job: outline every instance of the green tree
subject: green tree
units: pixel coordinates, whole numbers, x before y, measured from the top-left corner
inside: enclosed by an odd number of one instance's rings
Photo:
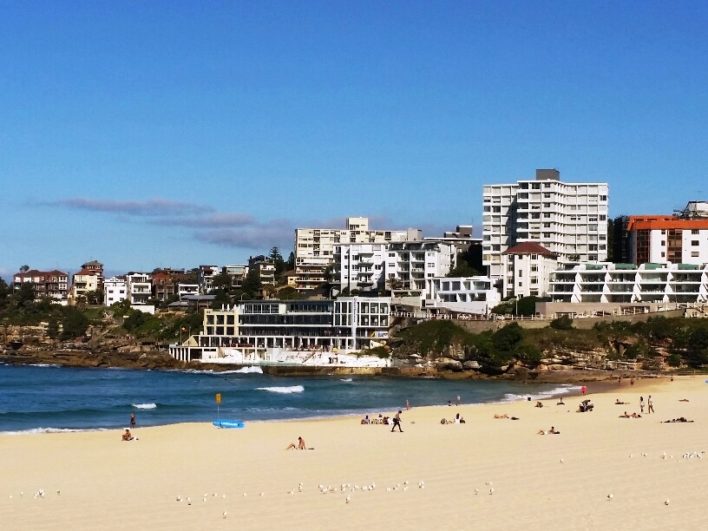
[[[2,310],[7,304],[11,292],[9,287],[5,280],[0,277],[0,310]]]
[[[89,325],[88,319],[82,312],[75,308],[66,308],[62,320],[62,339],[70,339],[84,336]]]
[[[246,298],[255,299],[260,293],[262,286],[259,273],[256,268],[250,268],[242,284],[242,298]]]
[[[286,263],[286,270],[287,270],[291,271],[295,269],[295,256],[294,252],[290,252],[288,259]]]
[[[280,251],[278,247],[274,245],[271,249],[269,256],[275,268],[275,275],[278,280],[286,268],[286,264]]]
[[[23,282],[25,283],[21,283],[19,289],[15,295],[16,303],[16,307],[21,307],[33,302],[35,298],[35,293],[34,284],[27,282]]]
[[[511,323],[496,331],[492,336],[492,343],[496,352],[504,354],[509,354],[513,353],[520,342],[523,338],[523,333],[521,327],[516,323]]]

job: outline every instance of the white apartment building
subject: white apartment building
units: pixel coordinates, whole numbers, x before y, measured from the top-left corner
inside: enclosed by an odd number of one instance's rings
[[[558,266],[557,256],[536,242],[524,242],[509,248],[502,253],[503,272],[501,291],[503,297],[527,297],[531,296],[540,297],[546,296],[550,288],[550,279],[552,272],[556,270]]]
[[[209,294],[213,289],[213,281],[216,276],[221,273],[221,268],[216,265],[200,265],[198,269],[198,283],[202,294]]]
[[[708,265],[662,263],[660,264],[649,263],[638,266],[633,264],[585,263],[560,269],[552,273],[550,295],[554,302],[587,303],[704,303],[708,301]]]
[[[420,242],[404,242],[388,244],[386,260],[384,265],[385,287],[394,293],[417,292],[423,295],[426,289],[426,280],[447,275],[456,264],[457,253],[455,245],[447,243],[428,241]]]
[[[383,289],[385,276],[384,272],[385,262],[388,255],[388,245],[381,243],[348,243],[335,245],[334,264],[332,268],[331,279],[337,290],[340,293],[346,290],[350,293],[356,290],[365,291]]]
[[[331,281],[340,293],[346,289],[350,292],[354,290],[365,291],[386,289],[396,292],[417,292],[421,295],[426,291],[426,280],[447,275],[456,263],[457,252],[454,244],[426,240],[415,242],[379,243],[360,243],[340,244],[335,247],[335,260],[332,270]]]
[[[116,303],[121,302],[127,299],[127,284],[124,278],[114,277],[104,280],[104,305],[109,307]]]
[[[459,313],[486,315],[497,305],[501,302],[500,294],[493,286],[491,278],[480,276],[473,277],[437,277],[426,279],[426,297],[424,303],[425,309],[444,309]]]
[[[190,296],[199,295],[199,284],[183,283],[177,283],[177,296],[180,301],[184,300],[185,297]]]
[[[131,306],[148,304],[152,294],[151,276],[146,273],[130,273],[126,275],[127,293],[127,297],[130,302]]]
[[[514,184],[485,185],[483,193],[483,264],[488,267],[490,277],[496,280],[502,279],[505,273],[502,255],[508,248],[523,242],[537,242],[557,256],[560,263],[607,260],[608,185],[604,183],[567,183],[560,181],[559,171],[552,169],[538,169],[535,180],[521,180]]]
[[[345,243],[384,243],[422,240],[422,231],[417,229],[397,230],[370,230],[368,217],[347,217],[345,229],[313,228],[296,228],[295,233],[295,288],[304,291],[311,291],[316,289],[327,281],[326,274],[326,269],[334,263],[335,245]]]

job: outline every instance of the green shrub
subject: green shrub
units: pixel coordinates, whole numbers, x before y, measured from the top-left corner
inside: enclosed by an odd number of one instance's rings
[[[551,327],[558,330],[569,330],[573,328],[573,321],[568,315],[564,315],[560,317],[551,321],[550,326]]]

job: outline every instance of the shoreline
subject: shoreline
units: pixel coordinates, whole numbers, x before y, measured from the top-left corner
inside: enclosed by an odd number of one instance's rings
[[[518,398],[493,400],[480,402],[462,402],[458,405],[449,406],[445,403],[420,405],[413,405],[411,409],[458,407],[471,408],[493,406],[503,407],[508,404],[552,401],[561,397],[570,400],[584,398],[580,393],[580,387],[574,383],[562,383],[557,387],[552,389],[553,393],[529,394],[524,398],[520,394]],[[383,406],[371,408],[363,408],[352,411],[337,411],[330,414],[319,414],[308,416],[250,419],[238,419],[249,425],[260,423],[317,422],[323,422],[340,419],[360,419],[365,415],[374,416],[381,412],[396,409],[396,407]],[[0,436],[39,435],[54,435],[67,433],[102,432],[120,430],[125,429],[124,425],[69,428],[46,426],[15,430],[0,431]],[[648,378],[636,382],[633,386],[607,381],[593,382],[591,394],[615,394],[627,391],[653,389],[668,383],[655,378]],[[139,426],[140,429],[162,428],[171,426],[212,425],[212,420],[177,420],[179,421]],[[405,405],[400,405],[401,410],[406,412]],[[564,388],[568,388],[567,392],[560,391]],[[506,383],[499,380],[500,384]]]
[[[98,529],[151,528],[188,530],[245,528],[253,531],[287,527],[294,530],[384,528],[394,520],[399,529],[467,529],[481,526],[492,530],[601,529],[704,529],[708,518],[703,510],[702,489],[707,469],[708,395],[704,376],[647,381],[609,390],[588,386],[596,409],[587,413],[575,412],[581,396],[564,397],[565,406],[556,405],[556,398],[543,399],[544,408],[525,401],[453,406],[422,406],[403,411],[403,433],[390,433],[390,426],[360,424],[358,415],[247,423],[244,429],[219,429],[201,422],[134,429],[137,440],[122,443],[119,429],[90,432],[57,433],[52,436],[0,435],[4,490],[0,490],[0,512],[6,529]],[[617,418],[622,411],[638,409],[638,396],[653,395],[657,412],[638,419]],[[286,446],[302,435],[311,451],[286,451]],[[440,425],[441,418],[453,418],[458,412],[468,421],[464,424]],[[683,416],[696,423],[667,424],[662,421]],[[536,433],[554,425],[561,434],[541,436]],[[507,414],[520,420],[495,419],[495,414]],[[614,406],[617,397],[631,404]]]

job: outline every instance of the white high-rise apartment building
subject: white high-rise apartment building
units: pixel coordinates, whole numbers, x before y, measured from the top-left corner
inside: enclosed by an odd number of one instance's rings
[[[537,242],[557,256],[559,263],[593,262],[607,260],[608,183],[566,183],[561,181],[558,169],[538,169],[535,180],[521,180],[514,184],[485,185],[483,195],[483,264],[488,267],[490,277],[498,280],[504,276],[502,253],[510,247],[523,242]]]
[[[335,245],[346,243],[382,243],[412,241],[422,241],[422,231],[418,229],[396,230],[370,230],[368,217],[347,217],[345,229],[307,228],[299,228],[295,230],[295,287],[300,290],[307,291],[313,290],[326,282],[325,272],[328,267],[334,264]]]

